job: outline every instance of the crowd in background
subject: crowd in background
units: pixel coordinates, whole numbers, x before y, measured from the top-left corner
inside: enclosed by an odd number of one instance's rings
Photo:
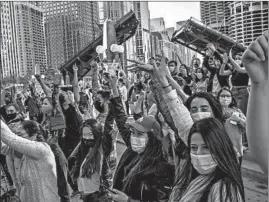
[[[268,127],[266,128],[268,100],[268,66],[268,30],[252,43],[244,53],[219,53],[213,44],[208,44],[202,61],[195,57],[190,67],[171,60],[164,55],[150,58],[147,62],[136,60],[128,60],[132,64],[123,70],[120,66],[112,73],[105,68],[102,62],[91,63],[92,75],[90,84],[80,85],[77,65],[73,65],[74,76],[71,87],[57,83],[48,84],[37,74],[19,94],[14,88],[0,90],[4,100],[0,109],[1,121],[1,168],[2,172],[1,200],[14,197],[23,202],[45,202],[67,201],[79,194],[84,202],[107,201],[125,202],[152,201],[186,202],[223,201],[245,201],[244,187],[241,174],[241,167],[244,151],[249,149],[257,156],[257,160],[262,169],[267,173],[268,165]],[[120,138],[127,148],[120,158],[117,154],[117,142]],[[37,92],[36,86],[37,82],[42,88],[43,92]]]

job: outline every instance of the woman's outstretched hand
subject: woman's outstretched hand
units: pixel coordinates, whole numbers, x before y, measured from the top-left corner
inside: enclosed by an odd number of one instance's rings
[[[242,63],[243,63],[252,82],[258,84],[268,80],[268,30],[264,32],[262,36],[258,37],[255,41],[253,41],[244,53],[242,59]]]
[[[152,72],[154,67],[153,66],[153,65],[145,63],[141,61],[135,60],[131,60],[127,59],[127,61],[134,63],[134,64],[127,66],[127,70],[130,71],[134,72],[137,71],[141,71]]]

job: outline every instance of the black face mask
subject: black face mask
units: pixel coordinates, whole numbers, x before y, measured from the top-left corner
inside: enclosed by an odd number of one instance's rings
[[[14,119],[15,117],[16,119],[17,113],[12,113],[14,114],[7,114],[7,117],[9,121]]]
[[[81,142],[82,142],[83,145],[87,145],[92,146],[95,144],[95,140],[93,139],[88,139],[82,138]]]

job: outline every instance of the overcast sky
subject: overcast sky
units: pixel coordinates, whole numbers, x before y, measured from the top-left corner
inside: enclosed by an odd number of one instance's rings
[[[166,28],[172,27],[176,27],[176,22],[189,19],[191,17],[193,17],[199,20],[200,20],[200,3],[198,2],[149,2],[150,18],[154,18],[163,17],[164,19]]]

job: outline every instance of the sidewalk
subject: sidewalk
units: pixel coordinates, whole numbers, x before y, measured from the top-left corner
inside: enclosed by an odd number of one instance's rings
[[[253,157],[252,157],[250,152],[248,151],[244,153],[241,170],[242,171],[242,175],[247,176],[249,176],[262,182],[267,184],[268,182],[268,177],[261,169],[257,163],[253,161]]]

